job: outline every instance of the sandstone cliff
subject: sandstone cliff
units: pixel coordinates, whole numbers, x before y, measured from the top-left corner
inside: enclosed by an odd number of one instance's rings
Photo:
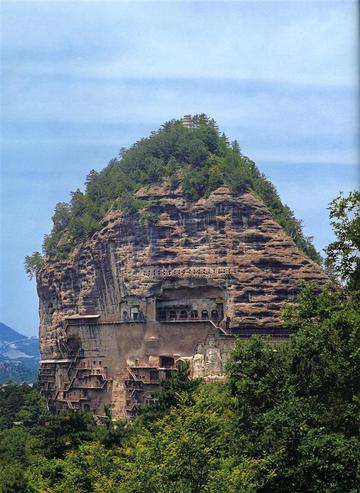
[[[98,315],[102,322],[118,322],[121,317],[121,303],[133,297],[149,303],[165,282],[180,286],[183,279],[192,285],[198,283],[221,287],[224,291],[224,316],[229,330],[240,328],[269,329],[280,326],[280,310],[284,303],[294,300],[302,281],[316,282],[320,286],[329,281],[318,265],[305,256],[275,221],[260,199],[250,192],[235,196],[225,187],[218,188],[208,197],[192,203],[186,201],[180,189],[174,191],[159,185],[137,191],[137,198],[154,198],[152,211],[159,217],[155,224],[143,223],[134,216],[126,218],[121,212],[110,211],[102,221],[102,229],[76,248],[69,259],[59,261],[49,260],[47,266],[38,273],[37,282],[40,305],[40,346],[43,359],[61,357],[59,342],[65,317],[77,315]]]

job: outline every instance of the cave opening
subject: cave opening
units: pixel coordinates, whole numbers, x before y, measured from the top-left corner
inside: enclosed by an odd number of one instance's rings
[[[160,322],[173,322],[198,321],[211,320],[215,322],[221,321],[224,317],[224,294],[221,288],[210,286],[199,286],[195,287],[183,287],[164,289],[161,294],[156,300],[156,320]]]

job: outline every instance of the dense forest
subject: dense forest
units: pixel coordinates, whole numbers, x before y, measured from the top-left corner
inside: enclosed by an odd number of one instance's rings
[[[110,209],[119,209],[128,214],[133,214],[145,221],[156,222],[156,203],[151,200],[136,200],[133,195],[141,187],[156,183],[162,183],[174,189],[180,186],[188,201],[196,201],[225,183],[235,194],[251,189],[264,201],[275,219],[288,233],[300,249],[315,261],[320,262],[320,256],[313,246],[311,237],[305,237],[302,231],[301,221],[296,219],[291,209],[282,203],[276,190],[272,184],[250,159],[243,155],[237,142],[229,143],[225,135],[220,132],[215,121],[203,114],[192,117],[192,128],[185,127],[180,120],[174,120],[166,123],[156,132],[136,143],[128,149],[122,149],[118,158],[114,159],[100,172],[91,171],[86,180],[84,192],[77,190],[71,194],[71,203],[57,203],[53,217],[53,227],[51,233],[44,238],[43,253],[47,256],[66,258],[76,244],[90,236],[101,227],[101,220]],[[26,258],[26,269],[30,275],[44,264],[44,258],[38,251]]]
[[[341,284],[329,285],[320,296],[313,285],[305,286],[295,304],[287,306],[283,314],[284,324],[295,328],[295,334],[284,344],[269,344],[266,338],[254,337],[247,341],[237,340],[227,366],[227,384],[205,384],[200,380],[189,380],[186,365],[179,366],[178,371],[162,383],[157,404],[139,409],[138,416],[132,421],[112,421],[110,409],[106,409],[101,423],[96,424],[91,415],[72,412],[51,416],[47,413],[45,402],[35,387],[9,385],[0,389],[0,492],[49,493],[335,493],[357,493],[360,482],[360,441],[359,437],[360,385],[360,260],[358,254],[360,246],[360,193],[352,193],[347,198],[340,196],[329,206],[336,239],[327,249],[327,263]]]

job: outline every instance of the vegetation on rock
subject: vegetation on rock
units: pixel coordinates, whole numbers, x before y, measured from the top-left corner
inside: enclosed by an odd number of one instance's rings
[[[42,255],[38,252],[34,252],[33,254],[25,257],[25,270],[28,275],[31,280],[35,274],[36,276],[36,272],[42,268],[45,264],[45,261]]]
[[[188,201],[195,201],[210,194],[214,190],[225,183],[235,194],[251,189],[262,199],[272,213],[274,218],[288,233],[300,249],[318,263],[321,259],[312,244],[312,239],[303,235],[301,221],[296,219],[289,207],[283,205],[273,185],[258,169],[253,161],[242,155],[238,142],[229,143],[225,135],[220,133],[215,121],[202,114],[193,117],[193,124],[191,128],[184,127],[181,120],[173,120],[166,123],[156,132],[136,143],[128,149],[122,149],[118,158],[114,159],[100,172],[92,170],[87,177],[84,192],[77,190],[71,194],[70,203],[58,203],[52,216],[53,226],[51,233],[44,238],[43,249],[45,255],[60,258],[66,258],[75,245],[91,235],[101,227],[101,220],[110,209],[120,209],[126,213],[138,216],[143,221],[156,222],[157,217],[152,204],[148,201],[135,199],[133,194],[142,187],[156,183],[167,183],[172,190],[180,186]],[[26,270],[31,275],[42,267],[39,253],[35,252],[32,256],[26,257]]]

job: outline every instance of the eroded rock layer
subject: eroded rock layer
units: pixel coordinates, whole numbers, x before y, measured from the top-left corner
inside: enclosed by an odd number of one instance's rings
[[[305,256],[274,220],[262,202],[251,192],[234,197],[225,186],[218,189],[207,198],[192,204],[186,202],[181,192],[154,186],[139,191],[136,197],[155,199],[151,211],[158,216],[155,225],[124,217],[120,212],[110,212],[103,221],[103,228],[90,239],[77,248],[71,259],[49,263],[38,275],[38,292],[40,300],[40,340],[42,359],[41,384],[49,400],[56,409],[63,406],[86,408],[100,415],[104,404],[112,403],[116,417],[131,412],[137,403],[151,401],[153,390],[178,359],[189,359],[193,374],[209,380],[222,378],[224,361],[235,334],[248,335],[252,333],[286,334],[281,327],[280,308],[295,298],[303,281],[315,282],[320,288],[328,280],[318,265]]]

